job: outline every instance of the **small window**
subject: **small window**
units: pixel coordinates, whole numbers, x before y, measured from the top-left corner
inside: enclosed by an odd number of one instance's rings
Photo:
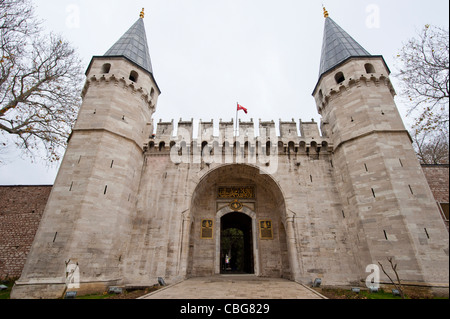
[[[365,69],[367,74],[371,74],[376,73],[375,70],[374,66],[373,65],[368,63],[369,64],[365,64]]]
[[[155,91],[153,87],[151,89],[150,95],[153,100],[155,92]]]
[[[208,142],[204,141],[202,143],[202,148],[201,146],[202,150],[202,154],[203,154],[204,148],[207,147],[208,147]]]
[[[339,84],[345,81],[345,78],[343,73],[342,72],[338,72],[335,76],[335,81],[336,79],[337,84]]]
[[[288,144],[288,153],[293,153],[294,151],[295,146],[294,142],[290,141]]]
[[[271,143],[269,140],[266,144],[266,154],[267,156],[271,155]]]
[[[284,145],[285,144],[281,141],[279,141],[278,144],[278,148],[279,152],[285,152]]]
[[[129,79],[134,82],[137,82],[138,78],[138,73],[134,71],[131,71]]]
[[[103,74],[107,74],[109,73],[111,68],[111,64],[107,63],[103,65],[102,68],[102,72]]]

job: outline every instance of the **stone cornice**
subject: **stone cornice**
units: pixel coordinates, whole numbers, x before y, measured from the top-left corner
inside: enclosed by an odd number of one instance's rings
[[[119,78],[113,74],[108,76],[104,75],[98,77],[95,75],[90,76],[86,81],[84,87],[82,91],[81,96],[83,98],[85,97],[90,87],[93,83],[100,84],[104,83],[105,84],[111,84],[124,89],[128,89],[132,90],[132,92],[136,94],[140,94],[141,98],[152,112],[154,114],[156,106],[149,92],[141,87],[137,87],[135,83],[131,80],[127,80],[123,77]]]
[[[322,96],[321,105],[318,106],[318,110],[321,115],[322,112],[329,104],[334,98],[339,97],[342,93],[347,91],[355,87],[359,87],[363,85],[367,86],[374,85],[378,87],[382,85],[386,86],[389,90],[393,97],[397,94],[388,76],[381,74],[363,74],[358,79],[350,78],[341,83],[331,87],[329,91],[325,92],[322,91]]]

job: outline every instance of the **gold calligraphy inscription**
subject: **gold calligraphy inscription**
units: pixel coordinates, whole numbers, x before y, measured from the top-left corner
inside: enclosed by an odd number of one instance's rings
[[[218,198],[221,199],[251,199],[255,198],[255,194],[254,187],[219,187],[218,192]]]
[[[273,232],[272,221],[270,220],[262,220],[259,222],[260,228],[260,238],[264,240],[273,240]]]
[[[213,239],[213,227],[214,223],[213,220],[206,219],[201,221],[201,239]]]

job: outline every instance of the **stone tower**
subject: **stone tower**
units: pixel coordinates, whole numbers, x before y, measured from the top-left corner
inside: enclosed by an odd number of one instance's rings
[[[66,285],[65,271],[70,268],[81,278],[81,284],[88,283],[89,288],[100,291],[109,285],[114,285],[121,276],[123,257],[126,253],[130,232],[128,219],[134,210],[144,158],[143,154],[144,146],[153,132],[152,118],[160,91],[154,79],[142,13],[136,23],[102,56],[94,56],[86,72],[87,81],[82,94],[83,102],[64,158],[21,278],[16,283],[13,293],[14,298],[28,297],[34,295],[45,297],[61,297]]]
[[[394,101],[395,91],[389,79],[390,72],[382,56],[371,55],[328,16],[325,9],[325,28],[319,78],[313,93],[318,111],[323,117],[321,125],[322,131],[330,140],[334,148],[332,159],[335,179],[340,195],[349,230],[349,236],[357,251],[356,259],[359,264],[358,269],[364,271],[365,266],[379,261],[388,265],[387,257],[393,257],[403,272],[403,280],[429,283],[448,282],[448,234],[445,230],[445,225],[439,217],[438,208],[413,150],[410,136],[405,128]]]

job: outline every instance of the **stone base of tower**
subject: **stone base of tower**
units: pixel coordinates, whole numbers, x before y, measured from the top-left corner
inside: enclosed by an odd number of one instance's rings
[[[10,298],[13,299],[55,299],[62,298],[66,288],[66,285],[63,283],[22,283],[16,282],[12,290]]]
[[[85,295],[102,293],[108,291],[108,287],[121,285],[119,280],[110,280],[112,281],[90,282],[80,283],[79,288],[71,288],[67,289],[67,285],[65,283],[61,283],[53,282],[55,283],[44,282],[40,283],[32,282],[16,282],[11,293],[11,299],[58,299],[63,298],[66,291],[76,291],[78,296]]]

